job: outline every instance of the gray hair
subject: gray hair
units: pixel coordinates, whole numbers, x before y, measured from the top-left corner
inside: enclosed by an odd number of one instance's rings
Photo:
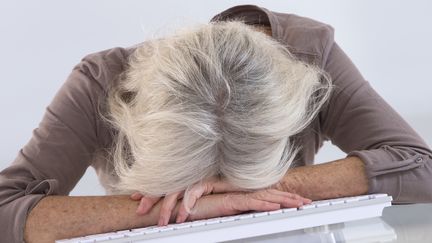
[[[183,190],[195,183],[212,176],[220,176],[235,186],[246,189],[265,188],[279,181],[287,171],[300,149],[292,138],[310,124],[330,95],[332,85],[329,76],[318,67],[299,61],[281,43],[243,23],[233,21],[211,23],[178,32],[172,36],[148,41],[136,49],[130,59],[122,82],[110,92],[107,100],[109,121],[118,131],[112,153],[112,159],[118,180],[114,186],[117,191],[123,193],[140,192],[147,195],[159,196]]]

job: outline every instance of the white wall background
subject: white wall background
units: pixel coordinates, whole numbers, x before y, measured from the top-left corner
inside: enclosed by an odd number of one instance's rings
[[[422,136],[430,146],[432,142],[432,80],[430,73],[432,66],[432,5],[430,1],[361,0],[338,0],[316,1],[312,0],[258,1],[187,1],[91,0],[60,1],[56,0],[25,1],[21,0],[1,0],[0,5],[0,80],[1,87],[0,104],[1,113],[0,126],[0,171],[12,162],[20,148],[30,139],[33,129],[37,127],[47,106],[75,64],[86,54],[117,46],[128,46],[140,42],[156,33],[165,33],[167,28],[172,29],[183,24],[206,22],[214,15],[234,5],[250,3],[262,6],[274,11],[292,13],[312,18],[332,25],[335,29],[336,40],[357,66],[364,76],[372,85]],[[93,171],[89,169],[84,177],[73,191],[71,195],[98,195],[103,194]],[[336,148],[327,145],[318,156],[317,161],[327,161],[345,156]]]

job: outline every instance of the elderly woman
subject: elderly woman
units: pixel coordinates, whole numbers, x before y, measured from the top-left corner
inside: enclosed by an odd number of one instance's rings
[[[319,199],[379,192],[391,194],[396,203],[432,202],[431,177],[432,151],[410,127],[369,85],[334,40],[332,26],[292,14],[275,13],[259,7],[247,5],[231,8],[213,18],[210,24],[182,31],[166,38],[151,40],[130,48],[114,48],[86,56],[74,69],[47,109],[42,121],[29,142],[19,153],[12,165],[1,172],[0,187],[1,242],[36,242],[138,227],[234,214],[250,210],[271,210],[283,207],[295,207]],[[108,195],[95,197],[71,197],[67,196],[89,166],[94,167]],[[348,154],[346,158],[313,166],[314,155],[325,140],[330,140]]]

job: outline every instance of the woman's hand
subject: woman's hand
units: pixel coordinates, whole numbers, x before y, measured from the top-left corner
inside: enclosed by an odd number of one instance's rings
[[[184,197],[183,203],[181,204],[177,214],[176,223],[180,223],[185,221],[191,213],[191,210],[195,205],[198,199],[205,195],[218,193],[237,192],[243,191],[239,188],[236,188],[222,180],[215,178],[210,178],[210,179],[194,185],[185,192],[178,192],[165,196],[162,203],[158,225],[164,225],[168,224],[172,212],[178,200]],[[268,189],[264,190],[255,191],[259,194],[253,194],[254,192],[249,192],[249,194],[225,194],[230,197],[233,195],[252,195],[260,197],[263,195],[269,196],[268,201],[264,198],[260,198],[266,202],[272,202],[284,207],[297,207],[311,202],[311,200],[302,197],[296,194],[281,191],[274,189]],[[142,215],[147,213],[161,198],[159,197],[145,197],[139,193],[135,193],[131,195],[131,199],[136,200],[141,200],[137,210],[137,213]],[[238,198],[244,196],[235,196],[228,201],[238,200]],[[254,199],[252,203],[258,203]],[[254,209],[259,211],[261,209]]]
[[[184,198],[183,202],[179,210],[176,221],[178,223],[184,222],[190,213],[195,204],[198,199],[204,195],[215,193],[242,191],[240,188],[237,188],[228,183],[227,182],[216,177],[212,177],[202,182],[195,184],[185,191],[178,192],[171,194],[165,196],[162,203],[158,225],[164,225],[168,224],[171,214],[178,200],[179,199]],[[143,215],[150,211],[150,210],[162,197],[146,197],[139,193],[134,193],[131,195],[131,199],[136,200],[141,200],[137,210],[137,214]]]
[[[193,212],[189,217],[190,220],[194,220],[225,216],[233,215],[249,211],[266,211],[277,210],[281,208],[292,208],[302,206],[300,205],[311,203],[311,200],[307,199],[298,200],[301,198],[299,195],[274,189],[263,189],[252,192],[238,192],[232,193],[214,194],[202,197],[197,201]]]

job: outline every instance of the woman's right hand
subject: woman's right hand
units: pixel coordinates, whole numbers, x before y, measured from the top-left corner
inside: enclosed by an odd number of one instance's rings
[[[183,199],[175,222],[180,223],[185,221],[190,213],[196,202],[199,198],[205,195],[217,193],[224,193],[228,192],[245,191],[235,187],[223,180],[221,180],[217,177],[212,177],[199,183],[192,185],[188,190],[169,194],[164,197],[154,197],[144,196],[139,193],[134,193],[131,195],[131,199],[138,201],[139,199],[140,203],[137,209],[137,213],[141,215],[148,213],[155,204],[162,200],[162,206],[160,212],[160,216],[158,221],[158,225],[167,225],[173,210],[179,199]]]

